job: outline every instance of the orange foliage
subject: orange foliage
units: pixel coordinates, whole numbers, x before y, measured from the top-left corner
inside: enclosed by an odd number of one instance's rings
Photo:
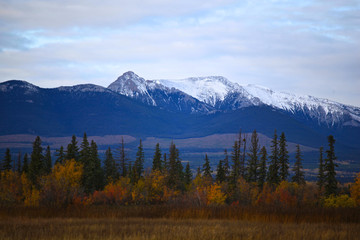
[[[207,189],[207,205],[222,205],[224,204],[226,199],[226,195],[221,191],[221,186],[216,183],[212,184],[214,185],[210,185]]]
[[[95,204],[100,204],[121,205],[128,204],[130,201],[130,192],[131,188],[130,183],[130,179],[125,177],[123,177],[116,181],[115,183],[111,182],[107,185],[105,187],[103,191],[95,191],[92,196],[92,200],[91,202]]]
[[[355,201],[358,207],[359,205],[360,207],[360,173],[358,173],[356,179],[355,178],[355,183],[353,183],[350,189],[351,195],[351,196]]]

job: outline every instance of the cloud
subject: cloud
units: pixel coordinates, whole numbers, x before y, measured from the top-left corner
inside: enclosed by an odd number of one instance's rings
[[[324,97],[359,106],[360,78],[360,31],[359,1],[240,1],[180,1],[176,2],[163,0],[141,1],[53,1],[3,1],[0,5],[0,50],[0,75],[4,79],[22,78],[45,87],[51,87],[89,82],[105,86],[111,83],[119,74],[131,69],[146,78],[182,78],[191,76],[222,75],[243,84],[255,83],[279,90]]]

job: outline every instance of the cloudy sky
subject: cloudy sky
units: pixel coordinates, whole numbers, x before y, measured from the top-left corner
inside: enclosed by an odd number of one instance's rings
[[[124,72],[131,70],[146,79],[179,79],[194,76],[220,75],[240,84],[257,84],[277,90],[317,96],[334,100],[353,105],[360,106],[360,0],[309,1],[305,0],[262,0],[246,1],[218,0],[184,0],[180,1],[156,0],[0,0],[0,82],[12,79],[22,79],[43,87],[53,87],[89,83],[107,86]]]

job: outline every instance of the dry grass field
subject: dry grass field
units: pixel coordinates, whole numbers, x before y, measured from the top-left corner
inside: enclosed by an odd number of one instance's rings
[[[164,206],[129,206],[127,207],[100,207],[59,209],[27,208],[8,208],[0,209],[0,239],[173,239],[277,239],[359,239],[360,231],[359,212],[357,208],[352,211],[340,210],[318,210],[293,212],[235,208],[226,207],[222,208],[207,208],[197,209],[185,208],[181,209]]]

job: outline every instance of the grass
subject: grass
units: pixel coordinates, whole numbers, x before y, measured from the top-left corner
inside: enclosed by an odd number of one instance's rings
[[[182,208],[170,206],[128,206],[124,207],[95,206],[86,208],[65,208],[61,209],[29,208],[0,208],[0,239],[173,239],[296,239],[358,239],[360,232],[359,209],[331,209],[288,210],[230,207]]]

